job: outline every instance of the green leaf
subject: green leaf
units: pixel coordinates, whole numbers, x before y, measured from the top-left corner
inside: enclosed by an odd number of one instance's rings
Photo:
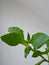
[[[49,40],[47,41],[46,42],[47,47],[49,50]]]
[[[21,35],[22,38],[24,38],[23,30],[18,27],[9,27],[8,30],[9,33],[19,33],[17,34]]]
[[[30,41],[30,34],[28,33],[27,37],[27,41]]]
[[[1,40],[7,44],[11,46],[15,46],[19,44],[19,43],[23,43],[23,39],[19,34],[15,33],[11,33],[9,34],[8,34],[1,36]]]
[[[36,48],[40,48],[44,43],[45,45],[45,43],[49,38],[49,36],[43,33],[37,33],[33,35],[31,40],[31,44]]]
[[[35,58],[42,55],[43,53],[40,51],[35,51],[32,56],[33,57]]]
[[[40,65],[45,61],[43,60],[40,61],[34,65]]]
[[[27,58],[27,57],[30,52],[30,48],[31,49],[28,45],[28,47],[26,47],[24,51],[25,55],[25,58]]]

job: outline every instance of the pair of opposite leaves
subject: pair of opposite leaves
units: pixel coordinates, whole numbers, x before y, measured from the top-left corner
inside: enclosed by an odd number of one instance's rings
[[[2,36],[1,35],[1,40],[11,46],[15,46],[19,44],[27,45],[27,43],[28,43],[32,44],[34,47],[38,49],[39,48],[44,44],[46,43],[46,44],[49,49],[49,36],[44,33],[37,33],[33,34],[31,40],[30,38],[30,34],[28,32],[27,39],[27,40],[24,39],[24,35],[23,30],[18,27],[9,27],[8,31],[9,33]],[[29,42],[27,42],[27,41],[28,41]]]

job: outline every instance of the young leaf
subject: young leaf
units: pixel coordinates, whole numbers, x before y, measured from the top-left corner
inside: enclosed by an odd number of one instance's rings
[[[9,33],[17,33],[22,36],[23,39],[24,37],[23,30],[18,27],[9,27],[8,30]]]
[[[33,35],[31,41],[32,45],[36,48],[40,48],[44,43],[45,45],[45,43],[49,38],[49,36],[43,33],[37,33]]]
[[[29,46],[25,48],[24,53],[25,53],[25,57],[26,59],[30,51],[30,47]]]
[[[32,56],[33,57],[35,58],[42,55],[43,53],[40,51],[35,51]]]
[[[15,46],[19,44],[19,43],[23,43],[23,39],[19,34],[15,33],[11,33],[9,34],[8,34],[1,36],[1,40],[7,44],[11,46]]]
[[[30,41],[30,34],[28,33],[27,37],[27,41]]]

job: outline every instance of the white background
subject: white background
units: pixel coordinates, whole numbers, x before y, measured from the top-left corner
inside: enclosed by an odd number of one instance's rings
[[[1,36],[6,33],[8,33],[8,27],[13,26],[17,26],[23,29],[24,31],[25,39],[28,31],[31,35],[37,32],[43,32],[49,35],[49,0],[0,0],[0,36]],[[31,57],[32,53],[31,51],[29,55],[26,60],[24,57],[24,49],[25,47],[21,45],[16,46],[18,47],[14,46],[16,47],[11,47],[7,45],[3,42],[0,40],[0,65],[34,65],[34,64],[38,62],[36,61],[38,61],[42,58],[38,57],[39,58],[35,59]],[[44,46],[41,48],[42,52],[45,48],[45,46]],[[47,65],[47,63],[43,63],[42,65]],[[45,57],[47,58],[46,55]]]

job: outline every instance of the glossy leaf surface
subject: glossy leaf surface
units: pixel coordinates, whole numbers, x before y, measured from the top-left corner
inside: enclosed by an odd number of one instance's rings
[[[43,33],[37,33],[33,35],[31,40],[31,44],[36,48],[40,48],[44,43],[45,45],[45,43],[49,38],[49,36]]]

